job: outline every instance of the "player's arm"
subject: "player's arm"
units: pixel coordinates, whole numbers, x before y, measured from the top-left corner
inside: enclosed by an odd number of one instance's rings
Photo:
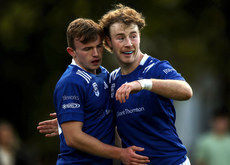
[[[123,84],[116,92],[116,99],[120,101],[121,103],[128,99],[130,94],[138,92],[142,90],[148,90],[164,97],[176,100],[187,100],[191,98],[193,94],[192,89],[189,84],[185,81],[181,80],[170,80],[152,79],[145,79],[141,80],[135,81],[129,83]]]
[[[122,161],[123,163],[128,165],[137,164],[145,164],[149,162],[149,161],[148,157],[139,155],[134,152],[137,151],[143,151],[144,149],[139,147],[133,146],[126,148],[121,148],[106,144],[91,136],[82,131],[83,123],[81,122],[73,121],[69,121],[71,122],[66,122],[61,124],[62,129],[66,142],[68,146],[88,153],[106,158],[114,159],[118,159]]]

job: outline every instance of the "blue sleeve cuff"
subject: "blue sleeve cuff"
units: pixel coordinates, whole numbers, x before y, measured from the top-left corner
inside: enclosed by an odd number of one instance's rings
[[[58,115],[58,120],[60,124],[65,123],[63,122],[73,121],[77,121],[84,122],[84,113],[80,113],[66,112],[68,113],[63,113]]]

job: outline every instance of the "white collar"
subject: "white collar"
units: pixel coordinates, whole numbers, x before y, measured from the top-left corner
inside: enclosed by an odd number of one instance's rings
[[[144,65],[144,64],[148,58],[150,56],[146,54],[144,54],[144,55],[140,62],[140,65]]]
[[[77,65],[78,66],[73,58],[71,64],[73,65]]]
[[[82,69],[85,70],[83,68],[76,63],[74,59],[72,59],[71,65],[73,65],[77,66]]]

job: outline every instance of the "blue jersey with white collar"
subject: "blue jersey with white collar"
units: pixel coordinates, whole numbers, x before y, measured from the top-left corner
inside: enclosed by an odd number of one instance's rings
[[[185,147],[182,143],[177,134],[175,126],[175,109],[173,104],[173,100],[169,99],[146,90],[143,90],[135,94],[131,94],[124,104],[116,101],[115,95],[116,91],[122,84],[140,79],[148,79],[152,78],[157,79],[162,79],[185,80],[167,61],[161,61],[145,54],[138,67],[131,73],[127,75],[121,75],[120,68],[113,71],[110,75],[111,95],[113,107],[115,113],[118,132],[122,140],[123,147],[128,147],[134,145],[145,148],[146,149],[138,154],[149,156],[151,163],[149,164],[160,165],[178,165],[185,161],[185,157],[187,152]]]
[[[108,71],[104,68],[100,66],[101,73],[97,75],[92,74],[80,68],[79,66],[71,64],[64,73],[58,82],[55,89],[54,94],[54,103],[57,114],[59,125],[60,149],[60,153],[58,156],[57,165],[71,164],[86,165],[92,164],[95,165],[108,165],[112,164],[112,160],[99,157],[95,156],[67,146],[63,133],[60,127],[62,123],[70,121],[78,121],[83,122],[83,131],[89,135],[94,137],[107,144],[114,145],[114,130],[113,113],[111,112],[111,108],[109,100]]]

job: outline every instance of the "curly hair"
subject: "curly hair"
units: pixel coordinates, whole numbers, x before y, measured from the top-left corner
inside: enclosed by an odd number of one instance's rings
[[[67,42],[68,46],[73,48],[75,49],[74,43],[74,39],[77,38],[84,44],[90,42],[90,41],[94,41],[97,39],[98,35],[103,39],[104,35],[103,30],[100,25],[96,23],[92,20],[83,18],[78,18],[71,22],[68,27],[66,33],[67,38]]]
[[[115,5],[115,9],[109,11],[104,15],[102,17],[99,21],[99,25],[102,27],[104,31],[104,35],[110,37],[110,26],[115,23],[117,22],[127,24],[125,25],[129,25],[133,23],[137,25],[140,31],[141,30],[145,27],[145,19],[142,14],[131,8],[127,6],[121,5],[123,4],[117,4],[119,5]],[[111,51],[111,50],[106,42],[104,42],[104,44],[105,48],[109,51]]]

